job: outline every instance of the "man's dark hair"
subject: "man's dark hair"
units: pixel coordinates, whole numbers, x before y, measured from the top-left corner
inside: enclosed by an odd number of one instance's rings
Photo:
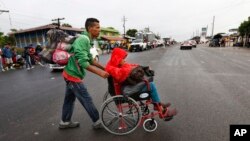
[[[88,18],[85,23],[85,28],[87,32],[88,30],[88,28],[94,26],[95,21],[96,22],[99,23],[99,20],[95,18]]]

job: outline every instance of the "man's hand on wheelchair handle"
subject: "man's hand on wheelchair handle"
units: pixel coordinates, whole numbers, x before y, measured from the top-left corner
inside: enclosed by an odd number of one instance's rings
[[[108,73],[105,71],[95,66],[91,65],[89,65],[86,69],[89,71],[98,75],[101,77],[105,78],[109,77],[109,73]]]
[[[105,71],[102,71],[101,77],[103,77],[105,79],[109,77],[109,73]]]

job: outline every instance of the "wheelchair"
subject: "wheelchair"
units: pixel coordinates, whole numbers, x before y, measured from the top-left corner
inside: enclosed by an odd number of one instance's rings
[[[150,81],[153,81],[153,77],[149,79],[139,83],[137,85],[133,86],[126,87],[122,90],[122,94],[119,95],[115,94],[113,79],[112,77],[108,77],[108,90],[105,94],[103,98],[103,103],[100,111],[101,121],[104,128],[109,132],[115,135],[125,135],[133,132],[137,127],[142,126],[146,132],[152,132],[156,130],[158,126],[157,122],[154,117],[158,115],[160,118],[164,118],[162,111],[151,111],[152,109],[153,103],[151,99],[150,88],[150,84],[149,86]],[[148,86],[146,91],[142,91],[142,87]]]

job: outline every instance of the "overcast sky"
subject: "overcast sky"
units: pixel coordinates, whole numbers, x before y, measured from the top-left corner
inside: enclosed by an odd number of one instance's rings
[[[236,28],[245,20],[250,16],[250,0],[0,0],[0,10],[9,10],[9,13],[2,13],[0,16],[0,32],[9,33],[10,28],[21,29],[25,29],[39,26],[51,23],[51,19],[64,17],[63,23],[68,23],[77,28],[85,27],[84,26],[85,19],[89,17],[94,17],[99,19],[102,27],[109,27],[111,26],[117,29],[123,34],[123,27],[122,18],[124,15],[127,19],[126,24],[126,29],[130,29],[134,28],[138,30],[149,27],[151,31],[159,34],[163,37],[172,37],[179,41],[187,39],[201,32],[202,27],[208,27],[208,34],[211,36],[213,16],[215,16],[215,24],[214,33],[223,32],[228,32],[229,29]]]

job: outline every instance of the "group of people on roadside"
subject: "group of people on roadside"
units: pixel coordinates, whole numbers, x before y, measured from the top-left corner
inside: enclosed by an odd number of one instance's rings
[[[13,69],[18,68],[22,68],[25,63],[26,65],[27,70],[34,68],[34,66],[38,61],[39,63],[39,59],[38,55],[42,50],[43,49],[39,43],[35,48],[31,44],[25,47],[23,53],[18,55],[16,49],[11,47],[9,43],[8,43],[2,48],[0,48],[0,72],[4,72]]]
[[[15,49],[13,48],[11,48],[10,44],[6,44],[3,48],[0,48],[0,71],[4,72],[5,71],[9,70],[10,69],[14,69],[13,65],[16,61],[16,58],[17,54]]]
[[[41,49],[43,49],[39,43],[36,47],[35,49],[31,43],[29,46],[24,47],[24,51],[22,55],[22,56],[25,60],[26,64],[25,62],[26,68],[28,70],[33,69],[35,64],[40,63],[38,54],[43,50]]]
[[[128,44],[126,43],[119,42],[117,41],[113,43],[110,41],[106,41],[101,45],[100,49],[101,48],[103,54],[105,52],[109,54],[110,53],[111,53],[114,48],[120,48],[127,49]]]

